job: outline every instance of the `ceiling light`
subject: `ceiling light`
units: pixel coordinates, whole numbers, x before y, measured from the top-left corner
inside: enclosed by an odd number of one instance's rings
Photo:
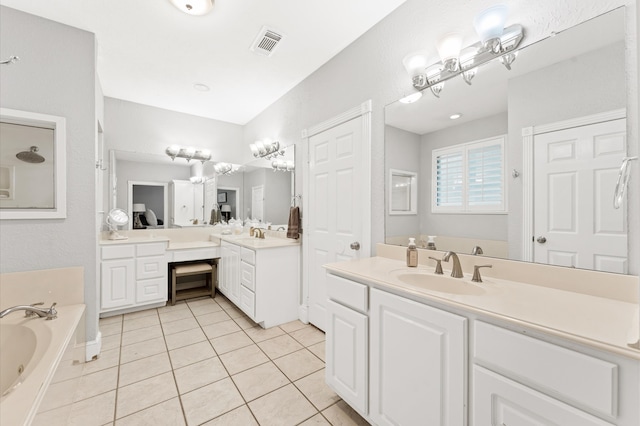
[[[206,92],[210,90],[209,86],[206,85],[201,83],[195,83],[194,85],[193,83],[193,88],[198,91],[202,92]]]
[[[212,10],[213,6],[213,0],[171,0],[172,4],[180,10],[185,13],[192,15],[204,15],[208,13]]]
[[[460,113],[455,113],[451,115],[448,117],[452,120],[455,120],[460,118],[461,116],[462,118],[462,114]]]
[[[406,104],[414,103],[415,102],[419,100],[422,96],[422,92],[416,92],[412,94],[404,97],[399,100],[399,102]]]

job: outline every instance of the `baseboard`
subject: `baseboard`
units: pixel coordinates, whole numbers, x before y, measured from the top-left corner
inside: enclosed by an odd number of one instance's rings
[[[101,333],[99,330],[95,340],[89,341],[87,342],[85,347],[86,361],[87,362],[94,360],[100,354],[101,350]]]
[[[306,324],[309,324],[309,320],[308,307],[307,305],[300,305],[299,308],[299,317],[300,321]]]

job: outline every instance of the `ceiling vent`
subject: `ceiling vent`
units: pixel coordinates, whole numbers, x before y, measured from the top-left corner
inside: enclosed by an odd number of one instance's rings
[[[250,49],[257,54],[265,56],[271,56],[274,52],[280,41],[282,40],[283,36],[275,31],[271,29],[266,27],[262,27]]]

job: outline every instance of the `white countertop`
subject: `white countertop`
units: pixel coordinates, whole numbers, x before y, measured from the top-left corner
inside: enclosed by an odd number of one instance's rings
[[[471,283],[471,274],[465,273],[464,282],[479,287],[483,293],[478,295],[445,293],[406,283],[399,279],[398,275],[406,273],[420,273],[438,279],[460,280],[448,276],[450,271],[445,271],[444,277],[433,275],[433,267],[420,266],[416,268],[410,268],[402,261],[381,257],[363,259],[324,265],[331,272],[419,301],[436,302],[478,314],[507,321],[594,347],[636,359],[640,359],[640,350],[629,347],[628,343],[638,338],[638,304],[535,285],[527,284],[490,277],[483,277],[483,283]]]
[[[106,239],[100,239],[99,242],[100,245],[106,245],[129,244],[143,243],[160,242],[169,242],[171,238],[164,236],[157,236],[153,237],[147,236],[142,236],[138,237],[129,237],[125,239],[112,240]]]
[[[283,247],[294,246],[300,246],[300,242],[299,240],[284,238],[267,236],[263,239],[251,237],[247,234],[242,234],[238,235],[214,235],[221,240],[252,249],[263,249]]]

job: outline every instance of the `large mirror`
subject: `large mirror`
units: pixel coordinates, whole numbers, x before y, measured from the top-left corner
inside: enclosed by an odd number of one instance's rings
[[[173,160],[166,155],[120,151],[113,151],[111,155],[110,208],[121,208],[129,214],[129,229],[147,229],[207,226],[216,220],[212,210],[220,210],[223,221],[252,219],[276,229],[281,226],[286,227],[294,188],[294,173],[295,145],[284,148],[284,154],[276,159],[257,159],[242,165],[232,164],[229,172],[217,172],[215,166],[223,162],[208,161],[203,163],[195,160],[188,161],[180,158]]]
[[[390,244],[406,245],[410,236],[425,248],[430,235],[437,249],[543,263],[612,272],[638,274],[637,265],[628,264],[629,250],[638,246],[638,228],[628,229],[628,217],[638,217],[638,212],[630,212],[627,199],[618,210],[613,205],[613,195],[620,166],[628,152],[637,152],[637,147],[626,145],[626,115],[627,95],[625,61],[625,9],[620,8],[521,49],[510,71],[497,59],[481,67],[469,86],[462,78],[448,79],[438,99],[426,90],[421,99],[413,103],[396,102],[385,107],[385,159],[387,204],[394,200],[391,175],[395,169],[418,175],[418,209],[415,215],[386,214],[385,241]]]

